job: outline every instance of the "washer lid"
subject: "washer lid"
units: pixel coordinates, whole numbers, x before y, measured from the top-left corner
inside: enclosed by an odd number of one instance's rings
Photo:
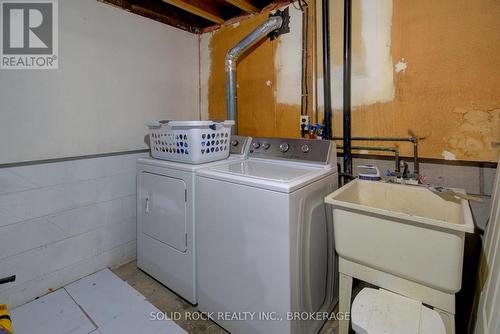
[[[202,169],[198,172],[199,176],[245,185],[287,193],[289,193],[336,172],[336,169],[293,163],[287,163],[274,161],[249,159],[216,166],[210,168]]]
[[[233,163],[222,166],[217,166],[210,169],[224,173],[228,173],[243,176],[280,182],[289,182],[317,171],[317,167],[313,169],[299,166],[284,166],[281,164],[250,160],[246,160],[237,163]]]

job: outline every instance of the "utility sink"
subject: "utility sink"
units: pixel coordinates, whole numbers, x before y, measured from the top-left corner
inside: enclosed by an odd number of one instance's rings
[[[461,199],[445,199],[424,187],[361,180],[357,179],[327,196],[325,202],[332,206],[336,250],[340,257],[450,294],[458,292],[461,287],[462,265],[465,233],[474,233],[474,226],[468,201]]]

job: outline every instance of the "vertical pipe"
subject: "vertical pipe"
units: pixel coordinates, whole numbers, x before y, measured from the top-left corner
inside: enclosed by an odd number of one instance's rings
[[[302,46],[301,69],[301,115],[308,115],[308,94],[307,90],[308,88],[308,81],[307,77],[308,69],[307,70],[308,61],[308,6],[303,7],[299,1],[302,11]]]
[[[332,122],[331,105],[331,75],[330,48],[330,41],[329,4],[330,0],[322,0],[322,14],[323,18],[322,25],[322,31],[323,63],[323,83],[324,105],[324,125],[325,125],[323,137],[329,141],[332,137],[332,127],[331,120]]]
[[[344,48],[343,71],[343,142],[344,152],[343,156],[344,168],[344,173],[352,175],[353,171],[352,166],[351,139],[351,36],[352,0],[344,0]]]
[[[413,152],[414,158],[414,174],[418,175],[419,173],[419,169],[418,150],[418,138],[412,138],[413,146],[414,154]]]
[[[237,104],[237,83],[236,60],[231,58],[227,57],[225,62],[226,72],[226,93],[227,115],[227,119],[236,121],[233,127],[232,132],[233,136],[238,134]]]
[[[395,170],[398,174],[400,171],[400,157],[399,150],[396,150],[395,153]]]

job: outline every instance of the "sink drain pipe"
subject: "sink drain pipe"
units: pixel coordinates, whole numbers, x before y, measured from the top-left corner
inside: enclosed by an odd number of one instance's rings
[[[329,4],[330,0],[322,0],[322,35],[323,67],[323,84],[324,106],[324,129],[323,138],[327,140],[332,140],[332,123],[331,100],[331,70],[330,47],[330,35]]]
[[[352,8],[352,0],[344,0],[344,44],[343,67],[343,152],[343,173],[353,175],[351,144],[351,30]]]
[[[236,121],[233,130],[233,134],[238,134],[237,123],[237,80],[236,73],[237,61],[239,57],[260,41],[268,36],[268,34],[281,27],[283,23],[283,18],[279,16],[271,16],[242,40],[227,53],[225,61],[226,75],[226,92],[227,114],[227,119]]]

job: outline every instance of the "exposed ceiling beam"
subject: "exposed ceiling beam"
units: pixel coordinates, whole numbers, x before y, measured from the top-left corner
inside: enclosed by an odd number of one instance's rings
[[[179,10],[175,7],[168,6],[168,10],[164,8],[168,5],[161,2],[153,2],[150,0],[96,0],[102,2],[151,19],[188,31],[194,33],[201,33],[204,27],[197,24],[199,17],[185,11]],[[176,11],[172,12],[172,7]]]
[[[220,24],[224,23],[225,20],[219,16],[216,15],[198,7],[186,2],[187,1],[181,0],[163,0],[164,2],[172,5],[191,13],[204,18],[215,23]]]
[[[224,0],[227,2],[235,6],[248,13],[255,13],[259,12],[259,9],[247,1],[245,0]]]

